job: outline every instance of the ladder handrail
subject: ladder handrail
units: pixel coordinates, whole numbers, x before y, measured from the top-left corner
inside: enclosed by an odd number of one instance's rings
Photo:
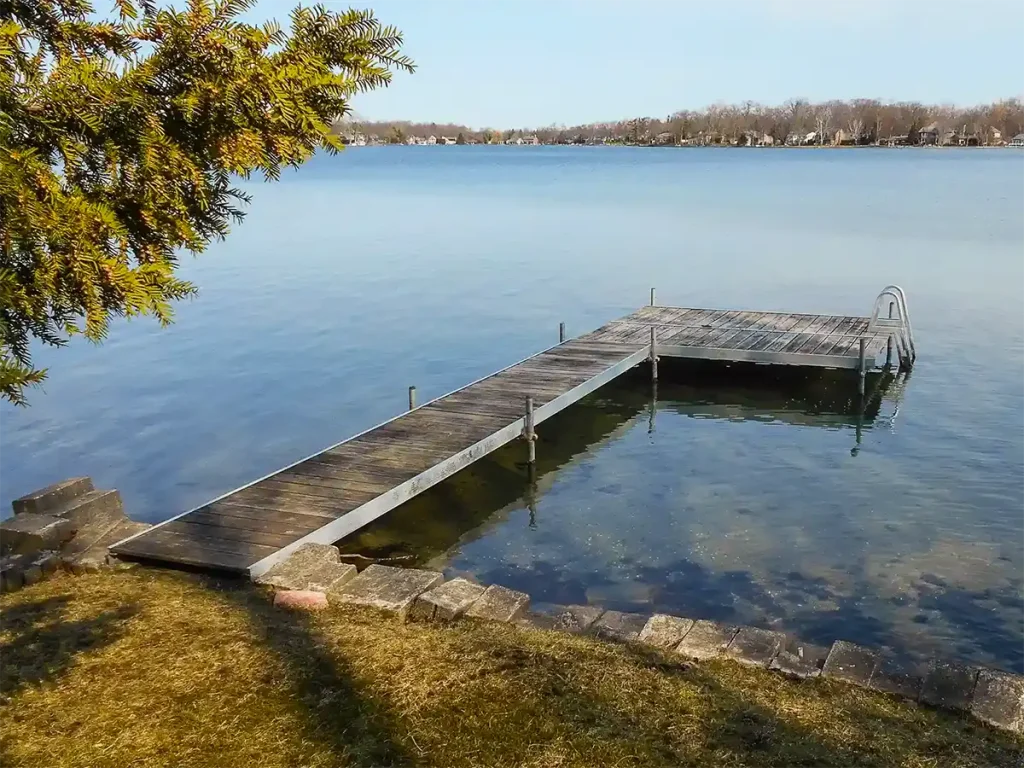
[[[873,331],[878,325],[879,317],[885,297],[891,297],[896,305],[898,310],[902,333],[896,334],[898,345],[903,348],[900,352],[905,352],[911,366],[916,360],[916,350],[906,297],[905,293],[902,288],[896,285],[887,285],[876,298],[869,326]]]

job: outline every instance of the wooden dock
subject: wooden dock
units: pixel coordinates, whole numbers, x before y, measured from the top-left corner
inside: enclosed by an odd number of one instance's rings
[[[662,307],[651,305],[575,339],[569,340],[408,412],[111,547],[118,557],[259,575],[306,542],[334,543],[515,438],[526,437],[532,457],[534,427],[637,365],[653,361],[652,374],[656,377],[658,356],[853,369],[863,378],[884,353],[889,364],[897,354],[901,366],[910,367],[916,355],[903,292],[891,285],[878,296],[872,316],[864,317]]]

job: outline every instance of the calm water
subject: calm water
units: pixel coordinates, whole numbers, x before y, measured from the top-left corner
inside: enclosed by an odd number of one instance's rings
[[[864,314],[884,283],[906,287],[919,347],[919,365],[864,416],[859,448],[845,380],[684,367],[665,376],[654,405],[645,377],[623,380],[541,427],[540,475],[531,491],[515,445],[459,475],[345,544],[347,551],[395,555],[530,591],[537,602],[593,602],[624,609],[670,611],[788,629],[824,642],[839,636],[920,655],[939,651],[1024,672],[1024,154],[1012,151],[768,151],[472,148],[364,148],[315,161],[277,185],[258,185],[247,222],[184,271],[203,288],[199,300],[179,306],[177,325],[162,330],[150,322],[118,322],[102,348],[83,343],[37,355],[52,377],[27,410],[1,405],[0,503],[67,475],[86,474],[123,492],[131,515],[150,522],[167,518],[402,411],[409,383],[428,399],[550,345],[562,320],[575,334],[643,305],[653,284],[662,303]]]

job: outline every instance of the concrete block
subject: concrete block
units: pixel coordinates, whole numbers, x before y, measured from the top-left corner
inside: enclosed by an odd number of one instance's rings
[[[525,628],[531,629],[552,630],[556,629],[556,617],[547,614],[530,611],[524,611],[513,623],[518,626]]]
[[[89,550],[100,548],[107,548],[128,537],[149,529],[151,525],[134,521],[123,517],[110,525],[101,520],[97,523],[88,525],[85,530],[81,530],[68,542],[61,547],[60,555],[66,559],[70,559]]]
[[[921,693],[923,677],[917,666],[909,662],[887,656],[883,656],[880,660],[869,681],[868,686],[875,690],[903,697],[916,701]]]
[[[327,609],[328,605],[328,600],[325,593],[312,590],[283,590],[275,592],[273,606],[295,610],[315,611]]]
[[[128,519],[124,514],[122,501],[119,492],[115,490],[91,490],[52,509],[49,514],[71,521],[74,525],[77,532],[76,538],[80,537],[95,540],[108,531],[111,527]]]
[[[996,727],[1024,734],[1024,677],[995,670],[980,669],[970,707],[971,713],[976,717]]]
[[[783,633],[754,627],[741,627],[726,650],[726,656],[746,665],[767,668],[781,650],[785,637]]]
[[[37,514],[46,513],[81,495],[93,490],[93,483],[89,477],[75,477],[60,482],[34,492],[13,501],[12,506],[15,515],[26,514]]]
[[[22,587],[24,583],[23,578],[23,558],[18,556],[8,556],[0,558],[0,592],[11,592],[16,591]]]
[[[39,567],[44,578],[54,573],[58,568],[60,564],[59,558],[56,552],[52,551],[44,551],[37,554],[32,560],[32,564]]]
[[[74,535],[75,529],[73,522],[57,517],[45,514],[25,513],[9,519],[0,524],[0,551],[4,554],[22,554],[57,549]]]
[[[591,625],[590,632],[603,639],[621,642],[631,642],[637,640],[640,633],[644,628],[647,622],[647,615],[614,611],[606,611]]]
[[[555,613],[553,617],[554,621],[552,629],[573,633],[581,633],[587,631],[603,612],[599,607],[583,605],[566,606]]]
[[[878,662],[878,654],[870,649],[845,641],[840,640],[834,643],[825,662],[822,672],[824,676],[847,681],[863,686],[867,686]]]
[[[437,572],[413,569],[405,569],[376,564],[372,564],[352,579],[327,591],[329,602],[367,606],[396,613],[403,619],[407,617],[409,611],[417,596],[443,582],[443,575]]]
[[[150,528],[150,524],[135,522],[125,518],[119,522],[108,526],[104,531],[90,525],[84,533],[81,532],[63,546],[59,554],[59,563],[67,570],[78,575],[96,572],[109,566],[128,567],[130,566],[110,556],[109,547],[125,538]]]
[[[28,586],[40,582],[43,578],[43,573],[41,568],[39,565],[32,563],[27,563],[22,570],[22,577],[24,586]]]
[[[413,619],[440,620],[453,620],[459,617],[485,593],[485,587],[462,578],[457,578],[446,582],[418,596],[410,609],[409,617]]]
[[[677,646],[694,624],[694,620],[662,614],[654,614],[647,622],[637,638],[639,642],[656,647],[668,649]]]
[[[955,710],[965,710],[969,708],[971,698],[979,672],[978,668],[969,667],[961,664],[944,662],[934,662],[928,670],[921,690],[920,701],[941,708]]]
[[[803,678],[811,678],[819,676],[830,649],[825,647],[804,643],[796,638],[786,638],[779,652],[769,665],[769,669],[775,670],[792,677]]]
[[[147,523],[139,522],[127,518],[118,523],[103,536],[97,543],[109,547],[131,536],[136,535],[145,531],[153,526]]]
[[[353,564],[341,563],[338,549],[330,545],[310,543],[300,547],[289,557],[253,580],[257,583],[272,586],[279,589],[322,592],[326,593],[335,588],[340,587],[357,576],[358,570]]]
[[[529,595],[497,585],[490,585],[484,592],[468,609],[465,613],[466,617],[505,622],[510,622],[516,619],[526,610],[530,600]]]
[[[98,572],[108,565],[108,552],[107,547],[100,546],[69,556],[62,555],[61,560],[66,569],[77,575],[81,575]]]
[[[705,620],[700,620],[695,622],[693,626],[676,648],[677,652],[685,656],[699,660],[714,658],[722,653],[728,646],[739,629],[738,627]]]

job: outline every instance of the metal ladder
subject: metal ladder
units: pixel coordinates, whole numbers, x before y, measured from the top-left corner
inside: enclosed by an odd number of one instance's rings
[[[899,360],[899,368],[911,369],[916,361],[916,350],[905,292],[897,285],[887,285],[879,294],[875,301],[868,329],[872,332],[885,329],[889,331],[889,348],[887,352],[887,365],[891,365],[891,351],[893,338],[896,342],[896,348]],[[886,316],[882,314],[888,301]]]

